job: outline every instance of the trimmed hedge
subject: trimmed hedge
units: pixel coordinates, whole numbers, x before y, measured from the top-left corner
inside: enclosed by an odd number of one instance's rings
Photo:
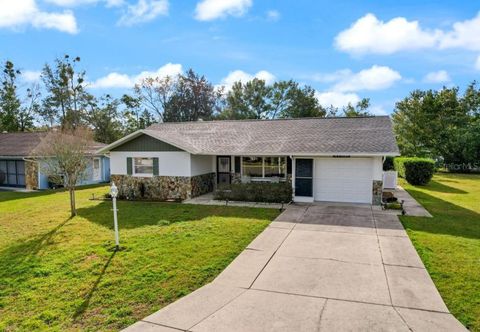
[[[280,203],[289,203],[292,199],[292,188],[290,183],[286,182],[279,183],[243,183],[233,184],[226,186],[219,187],[214,193],[214,198],[218,200],[246,201],[253,202]]]
[[[400,157],[394,159],[394,166],[400,177],[405,178],[410,184],[415,185],[426,185],[431,179],[435,171],[435,164],[434,160],[426,158],[410,157]]]

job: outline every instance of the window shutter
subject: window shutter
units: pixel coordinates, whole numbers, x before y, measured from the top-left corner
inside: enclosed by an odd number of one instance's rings
[[[234,167],[235,173],[240,173],[241,171],[241,157],[237,156],[235,156],[234,161],[234,165],[235,163]]]
[[[127,157],[127,173],[128,175],[132,175],[133,171],[132,173],[133,166],[133,162],[131,157]]]
[[[159,176],[159,158],[153,158],[153,175],[157,176],[158,174]]]

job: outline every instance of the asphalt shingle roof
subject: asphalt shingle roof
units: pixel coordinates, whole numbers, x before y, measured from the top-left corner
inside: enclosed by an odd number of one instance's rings
[[[42,141],[48,134],[48,132],[16,132],[14,133],[0,133],[0,156],[11,157],[27,157],[31,156],[35,148],[39,146]],[[97,150],[107,145],[97,142],[93,142],[88,153],[94,154]]]
[[[267,120],[217,121],[206,121],[154,124],[142,132],[195,154],[238,155],[281,155],[338,154],[377,154],[396,155],[399,151],[392,130],[391,120],[387,115],[376,117],[342,118],[314,118]]]

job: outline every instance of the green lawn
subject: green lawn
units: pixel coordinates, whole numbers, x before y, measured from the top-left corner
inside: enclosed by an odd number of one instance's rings
[[[433,216],[433,218],[401,217],[403,223],[407,231],[450,311],[466,326],[473,331],[480,331],[480,175],[440,174],[434,176],[433,180],[426,186],[412,186],[405,183],[401,183]]]
[[[77,194],[78,216],[69,220],[69,199],[65,192],[20,193],[0,192],[0,331],[65,330],[118,330],[155,311],[209,282],[233,260],[255,236],[261,232],[278,214],[278,210],[268,209],[186,205],[172,203],[118,202],[121,244],[125,248],[117,253],[112,251],[113,241],[111,202],[89,201],[92,193],[99,195],[108,192],[106,185],[79,190]]]

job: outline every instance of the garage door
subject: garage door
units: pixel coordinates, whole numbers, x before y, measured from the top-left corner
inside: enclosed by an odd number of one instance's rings
[[[369,158],[319,158],[315,160],[314,187],[314,199],[318,201],[346,202],[363,203],[367,203],[371,204],[372,200],[373,159]]]

